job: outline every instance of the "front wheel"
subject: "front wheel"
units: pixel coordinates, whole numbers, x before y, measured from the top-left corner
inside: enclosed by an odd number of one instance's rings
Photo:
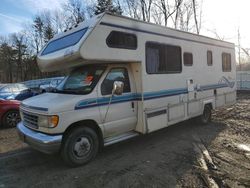
[[[97,154],[99,149],[99,142],[98,137],[96,133],[93,129],[86,127],[79,127],[72,130],[68,133],[64,139],[62,147],[61,152],[62,157],[67,164],[74,167],[77,166],[85,164],[92,160]]]
[[[16,126],[21,120],[19,113],[19,111],[17,110],[11,110],[7,112],[3,117],[3,125],[7,127],[16,127]]]

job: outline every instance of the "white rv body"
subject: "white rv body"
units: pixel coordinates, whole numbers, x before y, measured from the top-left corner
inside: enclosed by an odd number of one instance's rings
[[[236,99],[236,72],[234,44],[168,28],[120,16],[116,16],[106,13],[95,17],[88,21],[80,24],[74,28],[53,38],[38,55],[38,65],[42,71],[52,71],[66,69],[75,69],[86,66],[105,66],[105,70],[91,93],[84,95],[53,93],[47,93],[23,101],[20,108],[23,120],[18,126],[20,134],[25,136],[25,141],[36,149],[49,153],[59,150],[64,136],[71,126],[86,122],[98,126],[98,134],[105,146],[137,135],[149,133],[171,125],[203,114],[204,108],[208,104],[212,109],[235,103]],[[118,96],[102,95],[101,86],[109,71],[115,69],[123,68],[127,70],[129,79],[130,91]],[[180,66],[177,72],[158,72],[149,60],[162,63],[161,56],[154,56],[158,53],[164,54],[165,60],[171,56],[163,53],[164,49],[172,49],[179,53]],[[55,51],[51,50],[48,54],[44,53],[52,42],[59,40],[84,29],[85,34],[75,43]],[[118,32],[132,35],[133,44],[136,40],[136,46],[127,48],[123,46],[110,46],[109,39],[112,32]],[[59,117],[58,125],[53,128],[45,128],[35,124],[26,118],[35,117],[55,115]],[[192,59],[192,65],[184,65],[184,56],[186,52]],[[230,65],[225,71],[222,65],[224,55]],[[47,149],[46,143],[51,141],[56,147]],[[147,54],[147,48],[152,53],[152,57]],[[209,61],[208,53],[213,55]],[[38,139],[39,144],[35,143]],[[208,61],[212,63],[208,65]]]

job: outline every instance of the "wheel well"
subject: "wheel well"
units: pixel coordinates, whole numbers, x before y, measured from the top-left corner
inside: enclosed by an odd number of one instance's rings
[[[203,112],[205,108],[207,106],[212,110],[213,110],[213,106],[212,103],[208,103],[204,105]]]
[[[93,129],[96,132],[99,139],[99,143],[101,147],[102,146],[104,145],[103,140],[103,136],[102,131],[98,125],[94,120],[81,120],[83,121],[79,121],[72,124],[66,129],[63,135],[63,141],[64,139],[70,131],[78,127],[83,126]]]
[[[15,111],[19,113],[19,110],[17,109],[9,109],[5,111],[2,115],[0,121],[1,126],[2,125],[4,121],[4,118],[8,112]]]

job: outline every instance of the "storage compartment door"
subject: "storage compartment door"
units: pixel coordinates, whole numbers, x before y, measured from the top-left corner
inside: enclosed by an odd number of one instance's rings
[[[146,111],[146,120],[148,132],[152,132],[160,129],[167,126],[167,110],[165,109],[159,109],[151,111]]]

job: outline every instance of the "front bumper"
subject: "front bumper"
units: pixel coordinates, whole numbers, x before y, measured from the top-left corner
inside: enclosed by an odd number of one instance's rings
[[[50,154],[59,152],[62,141],[62,135],[50,135],[43,133],[37,132],[28,128],[24,126],[22,122],[20,122],[17,126],[18,134],[22,141],[28,144],[33,148],[44,153]]]

